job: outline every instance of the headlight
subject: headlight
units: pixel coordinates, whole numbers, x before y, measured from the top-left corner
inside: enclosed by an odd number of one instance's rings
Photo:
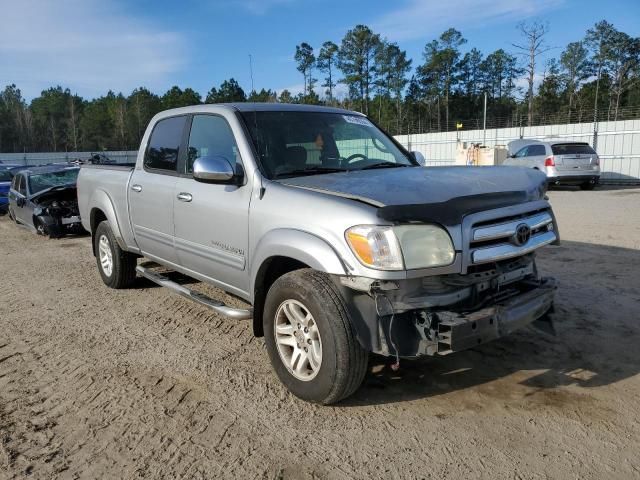
[[[455,252],[450,237],[446,231],[436,225],[421,225],[385,226],[363,225],[350,228],[345,233],[346,240],[359,261],[368,267],[381,270],[396,270],[424,268],[449,265],[454,262]]]

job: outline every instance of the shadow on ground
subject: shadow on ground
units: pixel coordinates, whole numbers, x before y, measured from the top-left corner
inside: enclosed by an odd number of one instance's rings
[[[539,256],[539,267],[543,274],[556,277],[559,283],[554,320],[558,336],[551,337],[530,328],[473,349],[442,357],[427,357],[416,360],[401,360],[401,369],[394,373],[390,367],[392,359],[374,356],[370,359],[370,371],[361,389],[351,398],[340,404],[346,406],[392,403],[432,397],[487,384],[514,374],[514,382],[524,387],[524,395],[538,390],[570,385],[586,388],[605,386],[640,373],[640,357],[637,353],[637,342],[640,326],[637,321],[637,315],[640,310],[640,275],[632,265],[640,265],[640,251],[636,250],[575,242],[563,242],[563,246],[546,248]]]

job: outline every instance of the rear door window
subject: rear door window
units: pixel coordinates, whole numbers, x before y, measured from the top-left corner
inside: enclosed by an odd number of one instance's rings
[[[144,161],[144,169],[158,170],[158,173],[176,173],[182,139],[187,116],[178,116],[164,119],[157,122],[150,137],[148,146]]]
[[[521,158],[527,155],[528,146],[526,146],[522,148],[513,156],[516,158]]]
[[[544,145],[530,145],[528,148],[527,152],[527,156],[542,156],[546,153]]]
[[[589,145],[585,143],[567,143],[565,144],[556,144],[551,146],[554,155],[572,155],[579,154],[592,155],[596,154],[595,150]]]

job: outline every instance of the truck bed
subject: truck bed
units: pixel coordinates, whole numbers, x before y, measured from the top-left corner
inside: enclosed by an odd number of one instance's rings
[[[129,181],[134,168],[133,164],[109,164],[107,165],[85,165],[81,167],[77,182],[78,196],[78,203],[83,226],[86,230],[91,231],[91,212],[89,206],[99,207],[104,213],[113,212],[114,216],[113,221],[119,221],[122,237],[127,245],[136,245],[128,224],[129,215],[128,206],[128,191]]]

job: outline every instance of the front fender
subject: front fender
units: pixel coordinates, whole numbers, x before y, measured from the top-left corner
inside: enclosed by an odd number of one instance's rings
[[[251,296],[255,291],[255,285],[259,270],[265,261],[273,257],[288,257],[303,263],[316,270],[331,274],[344,275],[348,273],[344,261],[333,247],[323,239],[311,233],[294,229],[275,229],[264,235],[256,247],[251,264]]]

